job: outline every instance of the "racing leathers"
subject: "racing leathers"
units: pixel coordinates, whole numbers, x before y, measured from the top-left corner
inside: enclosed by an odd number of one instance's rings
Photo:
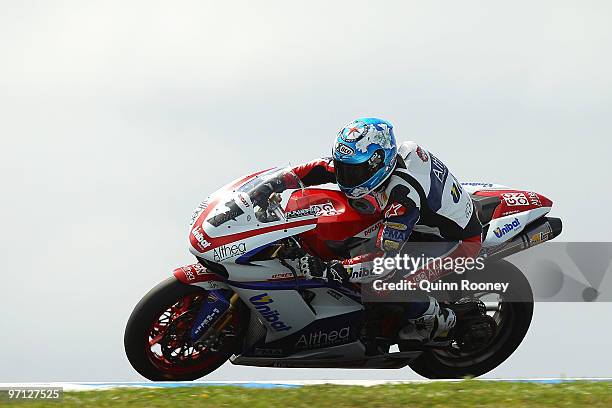
[[[445,247],[444,252],[430,255],[449,257],[462,256],[475,256],[474,248],[479,249],[478,245],[466,253],[465,247],[460,247],[460,242],[472,242],[479,245],[481,239],[482,227],[478,219],[470,196],[462,189],[461,185],[440,160],[414,142],[405,142],[399,146],[396,167],[389,177],[377,190],[372,193],[382,211],[383,219],[378,231],[376,242],[377,251],[342,261],[351,282],[364,283],[383,278],[385,274],[392,274],[394,270],[385,270],[382,275],[373,274],[375,257],[393,257],[401,251],[413,232],[436,235],[445,241],[456,243],[455,247]],[[421,330],[401,330],[399,335],[409,339],[430,340],[444,334],[455,325],[455,317],[452,311],[440,307],[435,299],[427,297],[413,310],[410,323]],[[310,186],[336,182],[332,158],[323,158],[293,168],[293,172],[298,176],[304,185]]]

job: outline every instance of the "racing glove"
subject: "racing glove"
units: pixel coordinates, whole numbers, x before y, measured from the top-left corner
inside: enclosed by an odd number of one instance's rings
[[[345,283],[349,281],[349,276],[345,268],[339,261],[325,262],[318,258],[308,255],[301,257],[299,263],[300,270],[307,279],[320,279],[326,281],[332,280],[341,283]]]
[[[252,201],[254,206],[258,206],[264,209],[268,207],[268,200],[274,191],[274,190],[270,183],[263,183],[255,188],[250,194],[251,201]]]

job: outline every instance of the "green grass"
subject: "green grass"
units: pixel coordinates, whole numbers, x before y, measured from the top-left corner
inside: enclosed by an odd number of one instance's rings
[[[517,383],[466,380],[453,383],[425,383],[375,386],[371,387],[324,385],[277,389],[259,389],[224,386],[208,386],[177,388],[129,389],[118,389],[102,391],[66,392],[61,402],[31,402],[10,404],[14,406],[62,407],[83,406],[118,407],[240,407],[259,408],[282,407],[286,408],[301,407],[317,408],[332,407],[450,407],[454,408],[469,407],[590,407],[612,407],[612,382],[567,382],[559,384]]]

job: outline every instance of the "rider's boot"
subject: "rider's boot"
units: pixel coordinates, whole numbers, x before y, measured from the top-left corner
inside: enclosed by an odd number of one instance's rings
[[[459,322],[457,326],[453,329],[453,337],[459,349],[467,352],[479,349],[487,346],[493,338],[497,330],[497,325],[494,319],[486,314],[486,306],[481,300],[473,298],[464,298],[448,306],[454,311]]]
[[[486,307],[484,303],[480,300],[475,298],[463,298],[458,301],[449,305],[449,306],[455,313],[458,321],[469,318],[482,316],[486,314]]]
[[[399,330],[398,337],[403,340],[421,343],[438,342],[448,341],[449,332],[456,326],[456,315],[454,311],[448,308],[441,307],[435,298],[430,298],[428,307],[424,313],[419,317],[407,320],[407,324]]]

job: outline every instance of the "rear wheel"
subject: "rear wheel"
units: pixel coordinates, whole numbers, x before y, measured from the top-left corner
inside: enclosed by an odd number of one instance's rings
[[[486,346],[470,351],[460,350],[456,344],[447,349],[434,349],[426,351],[408,365],[415,371],[426,378],[435,379],[475,377],[485,374],[501,364],[518,348],[529,328],[533,313],[533,295],[529,283],[521,271],[512,264],[502,260],[487,265],[487,270],[480,273],[490,273],[502,282],[510,282],[509,289],[512,293],[496,293],[490,292],[478,294],[477,297],[484,302],[487,308],[487,314],[495,320],[497,327],[495,334]],[[520,298],[521,302],[508,302],[508,298],[516,299]]]
[[[194,380],[202,377],[217,369],[229,359],[240,343],[240,337],[242,306],[234,314],[223,335],[214,349],[194,345],[190,337],[190,330],[200,308],[207,296],[207,291],[196,286],[183,284],[171,276],[149,291],[136,306],[127,323],[124,340],[126,354],[132,366],[143,376],[154,381],[173,381]]]

